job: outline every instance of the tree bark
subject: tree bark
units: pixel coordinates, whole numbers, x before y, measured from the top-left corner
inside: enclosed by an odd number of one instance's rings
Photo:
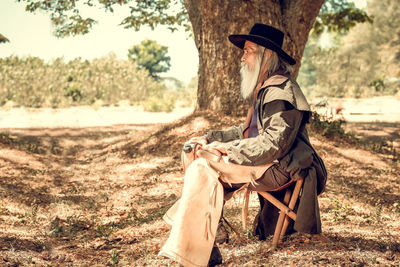
[[[210,110],[229,115],[244,115],[250,104],[240,97],[240,59],[242,51],[229,42],[228,35],[233,34],[247,34],[255,23],[265,23],[278,28],[285,33],[283,49],[297,61],[295,68],[295,77],[297,75],[305,45],[310,31],[324,0],[232,0],[228,1],[220,0],[184,0],[193,29],[195,42],[199,53],[198,88],[196,110]]]

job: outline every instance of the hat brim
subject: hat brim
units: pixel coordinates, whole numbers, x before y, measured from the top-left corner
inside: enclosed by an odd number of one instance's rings
[[[276,44],[272,41],[266,38],[256,35],[231,35],[227,38],[229,38],[230,42],[241,49],[243,49],[246,41],[250,41],[274,51],[284,60],[291,65],[295,65],[296,61],[284,51]]]

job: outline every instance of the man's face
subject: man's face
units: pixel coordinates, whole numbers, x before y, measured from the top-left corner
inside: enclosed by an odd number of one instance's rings
[[[251,69],[253,69],[256,62],[257,56],[257,44],[250,41],[246,41],[243,50],[243,55],[241,59],[241,61],[246,63],[249,67]]]
[[[259,71],[260,71],[261,60],[262,56],[258,52],[258,45],[250,41],[246,41],[244,48],[244,53],[241,59],[241,68],[240,72],[241,76],[241,92],[242,96],[246,99],[250,98],[253,94],[254,89],[257,83]]]

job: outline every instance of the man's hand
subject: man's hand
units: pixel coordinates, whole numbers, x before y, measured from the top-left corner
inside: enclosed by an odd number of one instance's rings
[[[221,155],[226,155],[227,153],[226,149],[221,142],[215,141],[211,143],[203,146],[202,149],[205,150],[206,150],[217,155],[223,156]]]
[[[208,144],[208,142],[205,136],[197,136],[199,137],[194,137],[189,140],[188,143],[197,143],[201,145],[203,147]]]

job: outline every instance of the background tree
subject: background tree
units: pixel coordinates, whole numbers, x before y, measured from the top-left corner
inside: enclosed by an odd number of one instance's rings
[[[359,24],[347,32],[342,32],[331,35],[333,42],[329,48],[321,48],[315,37],[311,37],[305,50],[302,65],[307,67],[302,70],[298,81],[309,86],[311,93],[319,97],[323,95],[340,97],[342,96],[359,97],[386,94],[392,95],[400,90],[400,67],[398,63],[400,59],[400,8],[397,0],[369,0],[367,7],[368,14],[374,17],[374,22],[370,24]]]
[[[354,3],[346,0],[329,0],[325,1],[321,8],[320,12],[314,24],[313,29],[313,34],[317,36],[325,31],[332,32],[346,33],[347,32],[358,23],[363,22],[372,22],[372,18],[367,15],[363,10],[356,8]]]
[[[147,69],[152,77],[158,79],[160,73],[167,72],[170,68],[170,58],[171,57],[167,56],[168,51],[168,47],[159,44],[153,40],[145,39],[138,45],[131,46],[133,47],[128,50],[128,58],[133,61],[137,63],[139,69]]]
[[[189,19],[192,26],[194,38],[199,54],[199,62],[197,102],[197,110],[209,109],[227,114],[243,114],[248,105],[239,96],[239,60],[241,51],[228,42],[227,35],[231,33],[247,33],[252,25],[256,22],[266,23],[282,29],[286,34],[284,49],[299,63],[295,66],[296,74],[299,68],[302,56],[310,31],[322,5],[325,0],[234,0],[230,1],[184,0],[161,0],[157,1],[137,0],[89,0],[83,3],[89,6],[101,5],[107,12],[112,12],[115,5],[127,5],[131,12],[129,16],[123,19],[121,23],[124,27],[138,29],[143,25],[149,25],[152,29],[157,25],[168,25],[174,31],[177,24],[190,29]],[[44,10],[50,13],[52,22],[56,27],[56,36],[65,36],[70,34],[87,33],[94,24],[96,20],[80,17],[78,1],[52,0],[16,0],[29,3],[25,8],[29,11]],[[349,17],[343,16],[344,25],[350,27],[349,22],[356,21],[361,18],[354,16]],[[349,14],[354,11],[361,15],[366,14],[351,7],[342,13]],[[346,2],[341,0],[330,0],[329,2]]]
[[[9,39],[4,36],[5,35],[0,34],[0,43],[4,43],[9,42]]]

